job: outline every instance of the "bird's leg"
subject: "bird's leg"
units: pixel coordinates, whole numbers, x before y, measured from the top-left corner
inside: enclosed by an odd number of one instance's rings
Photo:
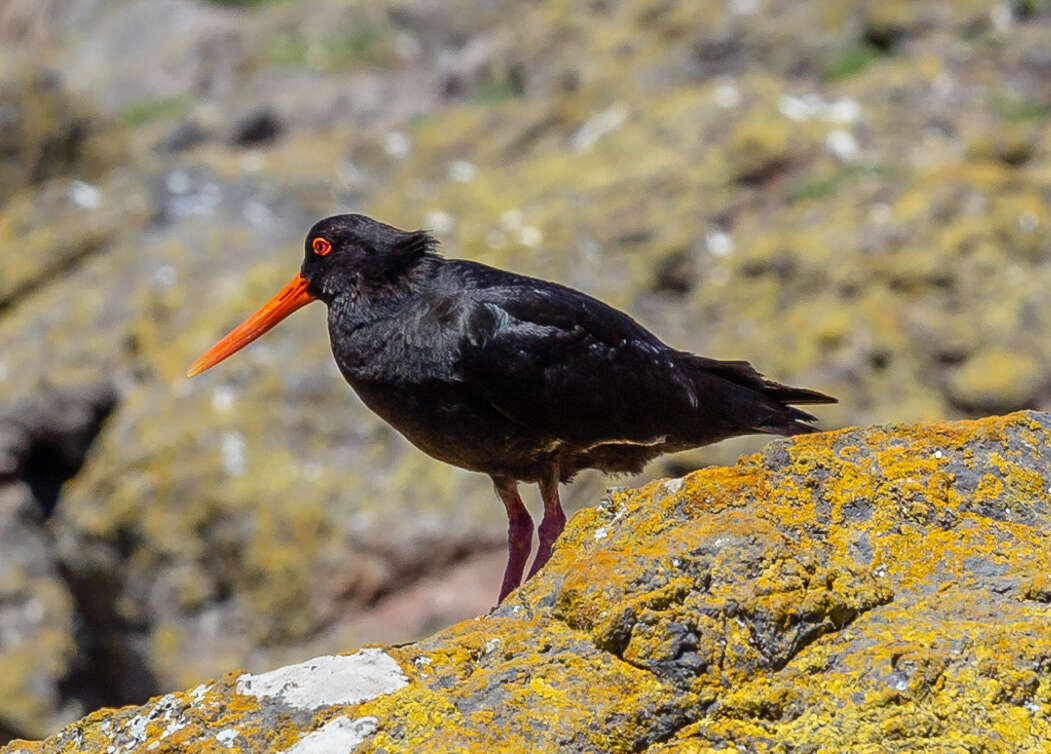
[[[520,585],[525,565],[531,550],[533,526],[533,522],[517,491],[517,484],[513,479],[493,477],[496,492],[505,505],[508,518],[508,559],[499,595],[498,602],[502,602],[508,594]]]
[[[560,501],[558,488],[559,482],[558,468],[554,465],[548,475],[539,482],[539,486],[544,505],[544,515],[541,523],[538,528],[539,540],[537,553],[528,575],[527,580],[540,570],[550,557],[553,545],[563,531],[566,520]]]

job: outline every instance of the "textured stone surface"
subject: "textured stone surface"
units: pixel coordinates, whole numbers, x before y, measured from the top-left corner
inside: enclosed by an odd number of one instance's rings
[[[488,615],[461,623],[416,643],[309,661],[262,677],[238,673],[134,707],[97,712],[41,743],[14,742],[4,754],[77,752],[312,751],[644,751],[659,752],[754,751],[1040,751],[1051,735],[1051,546],[1051,416],[1033,412],[966,422],[857,428],[773,443],[732,467],[712,468],[609,495],[601,504],[574,515],[546,570]]]
[[[92,598],[76,589],[56,556],[53,537],[45,522],[58,497],[60,485],[79,469],[92,441],[116,403],[114,386],[105,383],[58,391],[41,391],[35,398],[0,410],[0,700],[0,732],[35,731],[42,736],[83,713],[83,705],[96,706],[111,695],[109,688],[101,692],[95,686],[106,674],[83,673],[93,660],[90,647],[98,639],[79,599]]]

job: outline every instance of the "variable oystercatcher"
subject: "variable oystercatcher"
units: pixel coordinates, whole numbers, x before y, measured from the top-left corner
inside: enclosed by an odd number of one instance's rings
[[[543,567],[565,522],[557,487],[587,467],[609,472],[637,472],[656,456],[751,433],[789,435],[812,432],[815,417],[788,404],[834,404],[834,397],[769,381],[743,361],[719,361],[670,348],[627,315],[575,289],[463,260],[444,259],[436,253],[436,241],[424,231],[403,231],[361,215],[347,214],[321,220],[308,233],[302,270],[264,306],[199,358],[186,373],[192,377],[225,359],[307,303],[320,298],[327,306],[331,347],[340,371],[365,404],[424,452],[440,460],[490,476],[508,515],[508,560],[498,600],[520,585],[531,546],[533,522],[516,489],[519,481],[538,483],[544,505],[538,548],[529,576]]]

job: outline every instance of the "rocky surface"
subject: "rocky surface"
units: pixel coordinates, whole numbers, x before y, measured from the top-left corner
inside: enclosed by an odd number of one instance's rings
[[[97,712],[43,742],[10,744],[4,754],[98,751],[122,752],[543,751],[615,752],[787,751],[1040,751],[1051,735],[1051,546],[1051,415],[1029,412],[974,421],[858,428],[778,442],[730,467],[712,468],[614,493],[573,517],[547,568],[490,614],[458,624],[411,645],[366,648],[253,675],[237,672],[137,707]]]
[[[57,556],[52,534],[43,525],[57,501],[61,483],[77,473],[95,436],[116,404],[116,392],[111,385],[104,383],[75,389],[42,391],[37,397],[0,412],[0,698],[4,699],[0,733],[36,730],[43,734],[77,716],[84,707],[92,707],[115,697],[113,688],[96,688],[109,673],[98,673],[92,666],[95,661],[108,659],[92,650],[103,641],[95,625],[77,622],[92,611],[93,592],[75,589]],[[142,697],[118,693],[127,703]]]
[[[77,475],[63,485],[48,522],[20,519],[21,542],[39,542],[41,570],[6,569],[7,589],[26,596],[54,576],[64,597],[45,602],[57,655],[82,652],[86,636],[105,635],[110,676],[89,681],[62,658],[45,671],[32,664],[39,636],[18,620],[0,643],[0,662],[25,674],[0,712],[0,735],[38,736],[99,704],[118,704],[194,684],[240,664],[252,671],[374,640],[407,641],[487,608],[497,587],[504,522],[487,480],[427,460],[356,403],[330,362],[319,310],[307,309],[220,369],[187,383],[183,368],[289,278],[298,265],[302,231],[324,213],[358,209],[398,225],[432,228],[448,252],[576,285],[631,312],[677,347],[756,362],[770,376],[836,393],[843,403],[822,413],[823,426],[973,416],[1022,408],[1050,408],[1051,254],[1051,6],[1040,0],[969,0],[955,3],[752,0],[721,3],[680,0],[559,1],[201,2],[194,0],[7,0],[0,13],[0,407],[35,399],[42,383],[62,388],[113,381],[123,396]],[[653,464],[650,477],[735,459],[749,441],[725,444]],[[606,482],[591,475],[566,493],[573,504],[595,500]]]

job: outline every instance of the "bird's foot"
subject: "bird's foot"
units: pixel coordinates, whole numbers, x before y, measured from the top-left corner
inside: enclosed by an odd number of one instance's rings
[[[508,594],[520,585],[522,577],[532,546],[533,522],[518,493],[516,485],[512,480],[494,479],[496,490],[506,508],[508,519],[508,559],[497,603],[502,603]]]
[[[526,579],[530,578],[544,566],[551,556],[554,544],[562,532],[566,521],[564,514],[560,507],[554,515],[545,515],[538,529],[539,540],[537,553]]]
[[[527,513],[524,520],[518,519],[510,521],[508,531],[508,559],[497,603],[502,603],[506,596],[521,584],[525,566],[531,550],[533,524]]]
[[[562,533],[566,522],[566,518],[560,502],[557,475],[541,484],[541,492],[544,503],[544,516],[538,530],[539,539],[538,550],[527,577],[527,580],[537,573],[546,563],[551,556],[554,543]]]

